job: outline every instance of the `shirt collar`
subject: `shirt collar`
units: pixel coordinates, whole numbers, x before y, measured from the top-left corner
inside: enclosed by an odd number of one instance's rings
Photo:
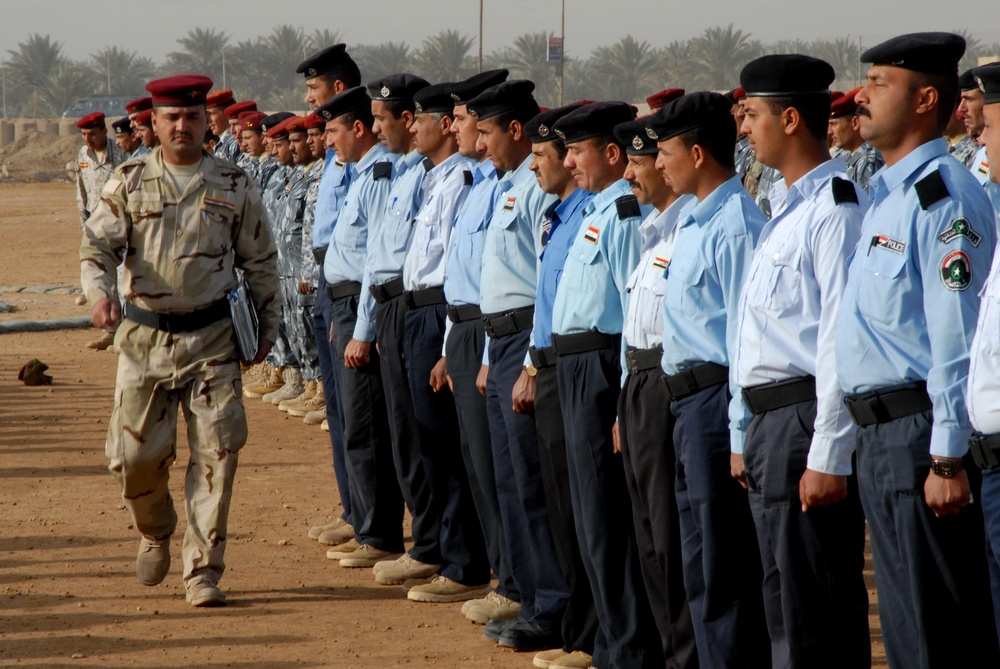
[[[384,145],[380,143],[377,143],[371,147],[365,155],[357,162],[356,167],[359,173],[365,171],[371,167],[388,152]]]
[[[872,177],[872,180],[879,181],[888,192],[897,188],[931,159],[947,154],[947,142],[941,137],[930,141],[916,148],[891,167],[884,167]]]
[[[534,155],[529,154],[519,166],[514,170],[504,175],[504,179],[510,182],[513,186],[520,185],[529,178],[533,180],[536,178],[530,169],[530,164]]]
[[[743,186],[738,176],[733,176],[714,190],[704,201],[699,202],[689,210],[690,215],[700,224],[705,224],[714,216],[728,198],[742,190]]]
[[[618,198],[632,193],[631,188],[623,178],[616,181],[599,193],[596,194],[591,201],[585,208],[585,213],[590,214],[605,209]]]
[[[685,207],[695,199],[693,195],[683,194],[662,212],[653,211],[640,225],[639,230],[644,240],[649,239],[655,235],[659,241],[665,240],[671,232]]]
[[[496,173],[496,169],[491,158],[486,158],[475,166],[473,170],[474,185],[484,180],[492,178]]]
[[[836,159],[830,159],[818,165],[801,177],[789,187],[786,199],[789,206],[796,200],[800,198],[807,200],[812,198],[821,190],[827,187],[834,176],[843,169],[843,161]]]

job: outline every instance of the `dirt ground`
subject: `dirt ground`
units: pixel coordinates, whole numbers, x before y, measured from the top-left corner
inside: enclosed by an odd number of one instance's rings
[[[258,401],[247,400],[251,439],[242,452],[230,521],[226,574],[221,584],[232,602],[225,609],[194,609],[185,602],[180,579],[179,539],[171,543],[174,565],[165,583],[153,588],[140,585],[133,574],[137,537],[106,464],[103,448],[116,371],[115,354],[84,349],[94,329],[0,335],[0,666],[55,667],[218,667],[271,668],[463,667],[530,668],[532,655],[504,651],[482,637],[482,628],[463,619],[459,604],[434,605],[408,602],[400,588],[376,585],[368,570],[345,569],[326,559],[322,548],[305,536],[309,526],[332,519],[337,497],[327,434]],[[63,183],[0,185],[0,286],[78,285],[79,229],[71,185]],[[90,307],[75,306],[74,296],[2,292],[0,299],[17,307],[14,313],[0,314],[0,321],[88,316]],[[18,368],[33,357],[47,363],[56,382],[50,387],[24,387],[17,379]],[[188,455],[182,442],[171,485],[175,500],[183,499],[182,476]],[[882,659],[877,617],[871,616],[876,657]],[[869,591],[874,599],[874,584],[868,572]]]

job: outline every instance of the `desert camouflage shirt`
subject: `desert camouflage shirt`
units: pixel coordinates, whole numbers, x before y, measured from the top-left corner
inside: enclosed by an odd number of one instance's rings
[[[302,256],[300,278],[314,287],[318,287],[319,267],[313,254],[313,245],[312,241],[315,218],[316,206],[318,199],[320,182],[325,166],[325,159],[321,158],[312,163],[307,172],[308,182],[304,205],[302,239],[302,246],[301,250]]]
[[[125,156],[115,143],[109,136],[103,160],[99,160],[96,153],[84,144],[78,152],[76,171],[78,210],[82,226],[96,209],[103,187],[112,175],[116,167],[125,160]]]
[[[973,162],[979,147],[976,142],[970,135],[966,134],[949,148],[949,152],[958,160],[963,163],[966,167],[971,169]]]
[[[80,250],[82,286],[90,303],[112,296],[117,264],[125,257],[120,287],[123,299],[155,313],[187,313],[222,301],[236,284],[235,267],[243,269],[257,305],[261,336],[274,342],[280,317],[274,240],[259,197],[248,177],[231,163],[203,153],[201,167],[181,195],[174,192],[166,173],[159,147],[147,156],[122,164],[106,184],[96,211],[86,224]]]

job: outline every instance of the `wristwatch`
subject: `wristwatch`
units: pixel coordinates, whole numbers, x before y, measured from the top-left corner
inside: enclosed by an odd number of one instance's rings
[[[953,478],[964,469],[964,464],[962,460],[936,459],[932,459],[932,472],[936,475],[945,478]]]
[[[537,376],[538,369],[532,364],[530,363],[524,367],[524,370],[528,376],[533,378]]]

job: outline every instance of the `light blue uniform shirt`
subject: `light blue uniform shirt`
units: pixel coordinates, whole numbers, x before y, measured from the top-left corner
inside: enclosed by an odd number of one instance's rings
[[[313,248],[322,248],[328,246],[336,222],[351,182],[354,177],[354,166],[350,164],[345,165],[337,160],[333,148],[327,150],[324,169],[320,182],[317,200],[312,237]]]
[[[974,158],[970,171],[981,185],[986,184],[990,177],[990,168],[985,146],[980,146]]]
[[[998,231],[1000,231],[1000,185],[990,179],[983,185],[993,210],[994,220],[997,225]]]
[[[480,305],[484,314],[500,313],[533,305],[535,300],[537,275],[536,264],[541,251],[541,234],[544,210],[557,198],[542,191],[529,167],[532,159],[530,154],[516,169],[504,175],[498,186],[500,194],[487,231],[483,256]]]
[[[428,171],[423,181],[424,199],[415,217],[403,264],[403,283],[406,290],[421,290],[427,288],[444,286],[446,253],[456,216],[470,188],[465,178],[474,165],[473,161],[455,153]]]
[[[1000,432],[1000,267],[1000,254],[995,254],[990,274],[982,293],[977,329],[971,345],[968,385],[968,411],[972,427],[983,434],[994,434]]]
[[[686,194],[680,196],[662,212],[653,210],[640,225],[639,230],[642,240],[639,263],[627,284],[628,300],[622,332],[625,345],[641,349],[653,348],[662,344],[662,307],[665,285],[665,272],[672,256],[676,239],[676,224],[680,213],[696,199],[693,195]]]
[[[459,211],[449,242],[447,263],[445,269],[444,292],[449,305],[478,305],[480,298],[480,286],[483,250],[487,227],[496,205],[497,185],[496,169],[491,159],[485,159],[473,168],[473,183]]]
[[[583,210],[582,222],[567,254],[552,313],[552,333],[564,335],[593,331],[612,335],[621,334],[627,300],[626,286],[633,271],[638,263],[641,244],[639,226],[650,207],[639,216],[620,217],[615,201],[624,196],[635,197],[625,179],[620,179],[593,197]]]
[[[388,159],[393,160],[392,180],[384,208],[375,216],[364,270],[355,338],[361,341],[372,341],[375,336],[375,316],[377,304],[369,289],[370,285],[377,285],[402,276],[404,259],[414,219],[423,197],[422,183],[427,170],[423,163],[424,158],[414,150],[403,156],[387,153]]]
[[[948,153],[945,139],[937,139],[920,146],[891,167],[882,168],[871,180],[872,206],[864,219],[860,241],[850,262],[848,280],[838,318],[836,337],[837,372],[846,393],[861,393],[924,379],[934,406],[930,453],[942,457],[961,457],[966,451],[970,428],[965,394],[969,365],[969,350],[981,302],[978,295],[987,278],[997,236],[988,198],[966,167]],[[923,210],[914,185],[937,170],[949,193]]]
[[[742,388],[809,375],[816,377],[817,413],[806,467],[814,471],[836,475],[851,474],[851,457],[855,449],[856,429],[843,401],[844,395],[837,377],[835,349],[836,320],[847,277],[847,261],[859,239],[863,217],[870,203],[866,191],[848,179],[843,159],[833,159],[819,165],[791,185],[784,201],[775,204],[774,215],[761,234],[740,299],[737,348],[732,360],[736,386]],[[733,411],[739,415],[738,428],[745,433],[752,417],[740,393],[733,393]],[[857,202],[836,202],[832,184],[835,177],[852,186]]]
[[[380,143],[372,147],[355,165],[355,177],[352,181],[335,225],[324,265],[325,278],[329,284],[347,281],[361,282],[363,278],[370,224],[383,211],[391,183],[389,177],[376,179],[372,176],[376,163],[387,161],[391,156],[385,146]],[[354,338],[364,342],[371,339],[361,339],[355,334]],[[362,319],[360,312],[358,318],[359,325]]]
[[[693,203],[679,215],[674,252],[666,271],[664,306],[662,369],[668,376],[707,362],[728,366],[736,348],[739,298],[757,239],[767,219],[744,189],[738,178],[734,177],[722,184],[703,201]],[[730,412],[731,445],[734,451],[741,453],[743,434],[736,426],[737,417]],[[734,374],[730,368],[730,390],[735,396]]]
[[[545,244],[540,259],[538,273],[538,280],[531,345],[537,348],[543,348],[551,346],[553,311],[557,291],[564,269],[566,258],[571,246],[578,235],[583,219],[583,209],[594,198],[593,194],[578,188],[564,200],[558,200],[548,207],[545,213],[543,228],[547,227]]]

